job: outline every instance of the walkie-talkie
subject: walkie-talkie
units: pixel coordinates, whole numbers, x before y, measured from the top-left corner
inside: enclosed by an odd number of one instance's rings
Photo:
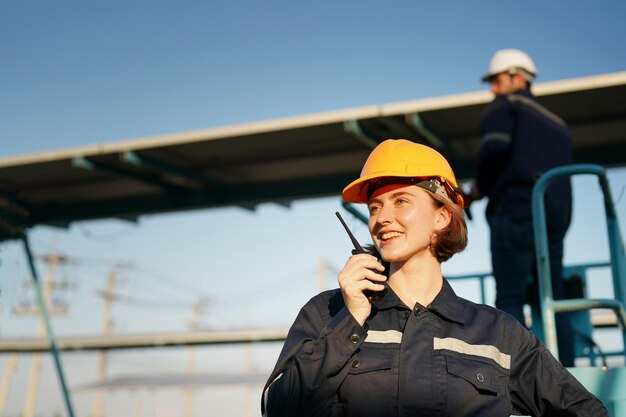
[[[340,221],[346,231],[354,246],[354,249],[350,252],[354,255],[357,254],[368,253],[359,243],[354,236],[343,219],[339,212],[334,212]],[[375,303],[381,300],[388,290],[386,284],[384,290],[379,291],[365,290],[363,292],[366,297],[371,304]],[[374,272],[379,273],[378,270]]]

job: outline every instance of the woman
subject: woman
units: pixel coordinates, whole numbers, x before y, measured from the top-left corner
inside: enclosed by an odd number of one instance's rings
[[[351,203],[366,203],[369,211],[369,229],[377,253],[352,255],[339,274],[339,289],[322,293],[312,299],[303,307],[290,330],[276,366],[264,390],[262,407],[265,417],[350,416],[368,417],[407,416],[507,416],[514,414],[545,416],[608,416],[605,407],[562,367],[539,341],[512,317],[489,306],[475,304],[457,296],[442,275],[441,264],[467,245],[467,230],[462,210],[463,202],[454,174],[446,160],[431,148],[405,140],[386,140],[373,150],[365,164],[360,177],[343,189],[342,198]],[[380,301],[370,304],[363,291],[382,291],[388,289]],[[387,267],[378,262],[378,253]]]

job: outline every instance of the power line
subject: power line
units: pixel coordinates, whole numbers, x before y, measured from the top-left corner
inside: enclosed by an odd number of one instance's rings
[[[135,307],[146,308],[169,309],[181,309],[183,308],[188,309],[191,304],[187,303],[165,302],[161,300],[148,299],[116,293],[112,294],[102,290],[95,290],[96,294],[104,298],[110,298],[111,300]]]

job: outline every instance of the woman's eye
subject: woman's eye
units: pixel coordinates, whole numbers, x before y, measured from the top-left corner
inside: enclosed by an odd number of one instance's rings
[[[377,206],[370,206],[369,209],[369,213],[372,214],[376,213],[379,209],[379,207]]]

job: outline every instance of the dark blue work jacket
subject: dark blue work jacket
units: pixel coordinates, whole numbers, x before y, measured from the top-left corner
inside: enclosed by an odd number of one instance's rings
[[[532,188],[540,175],[552,168],[573,163],[572,139],[568,128],[563,120],[539,104],[529,90],[523,90],[511,95],[498,95],[487,107],[481,123],[482,144],[480,149],[477,182],[478,187],[489,199],[487,215],[502,212],[513,218],[530,220]],[[549,228],[562,231],[566,231],[570,222],[572,201],[570,179],[564,178],[557,181],[547,189],[545,200],[546,215]]]
[[[443,288],[428,308],[417,305],[410,310],[391,289],[376,305],[363,328],[345,308],[340,290],[327,291],[313,298],[303,307],[291,328],[275,368],[265,386],[262,401],[263,415],[269,417],[296,417],[319,416],[339,417],[444,416],[484,416],[495,417],[519,414],[542,416],[608,416],[604,406],[580,384],[549,352],[534,336],[510,316],[489,306],[475,304],[457,296],[445,279]]]

